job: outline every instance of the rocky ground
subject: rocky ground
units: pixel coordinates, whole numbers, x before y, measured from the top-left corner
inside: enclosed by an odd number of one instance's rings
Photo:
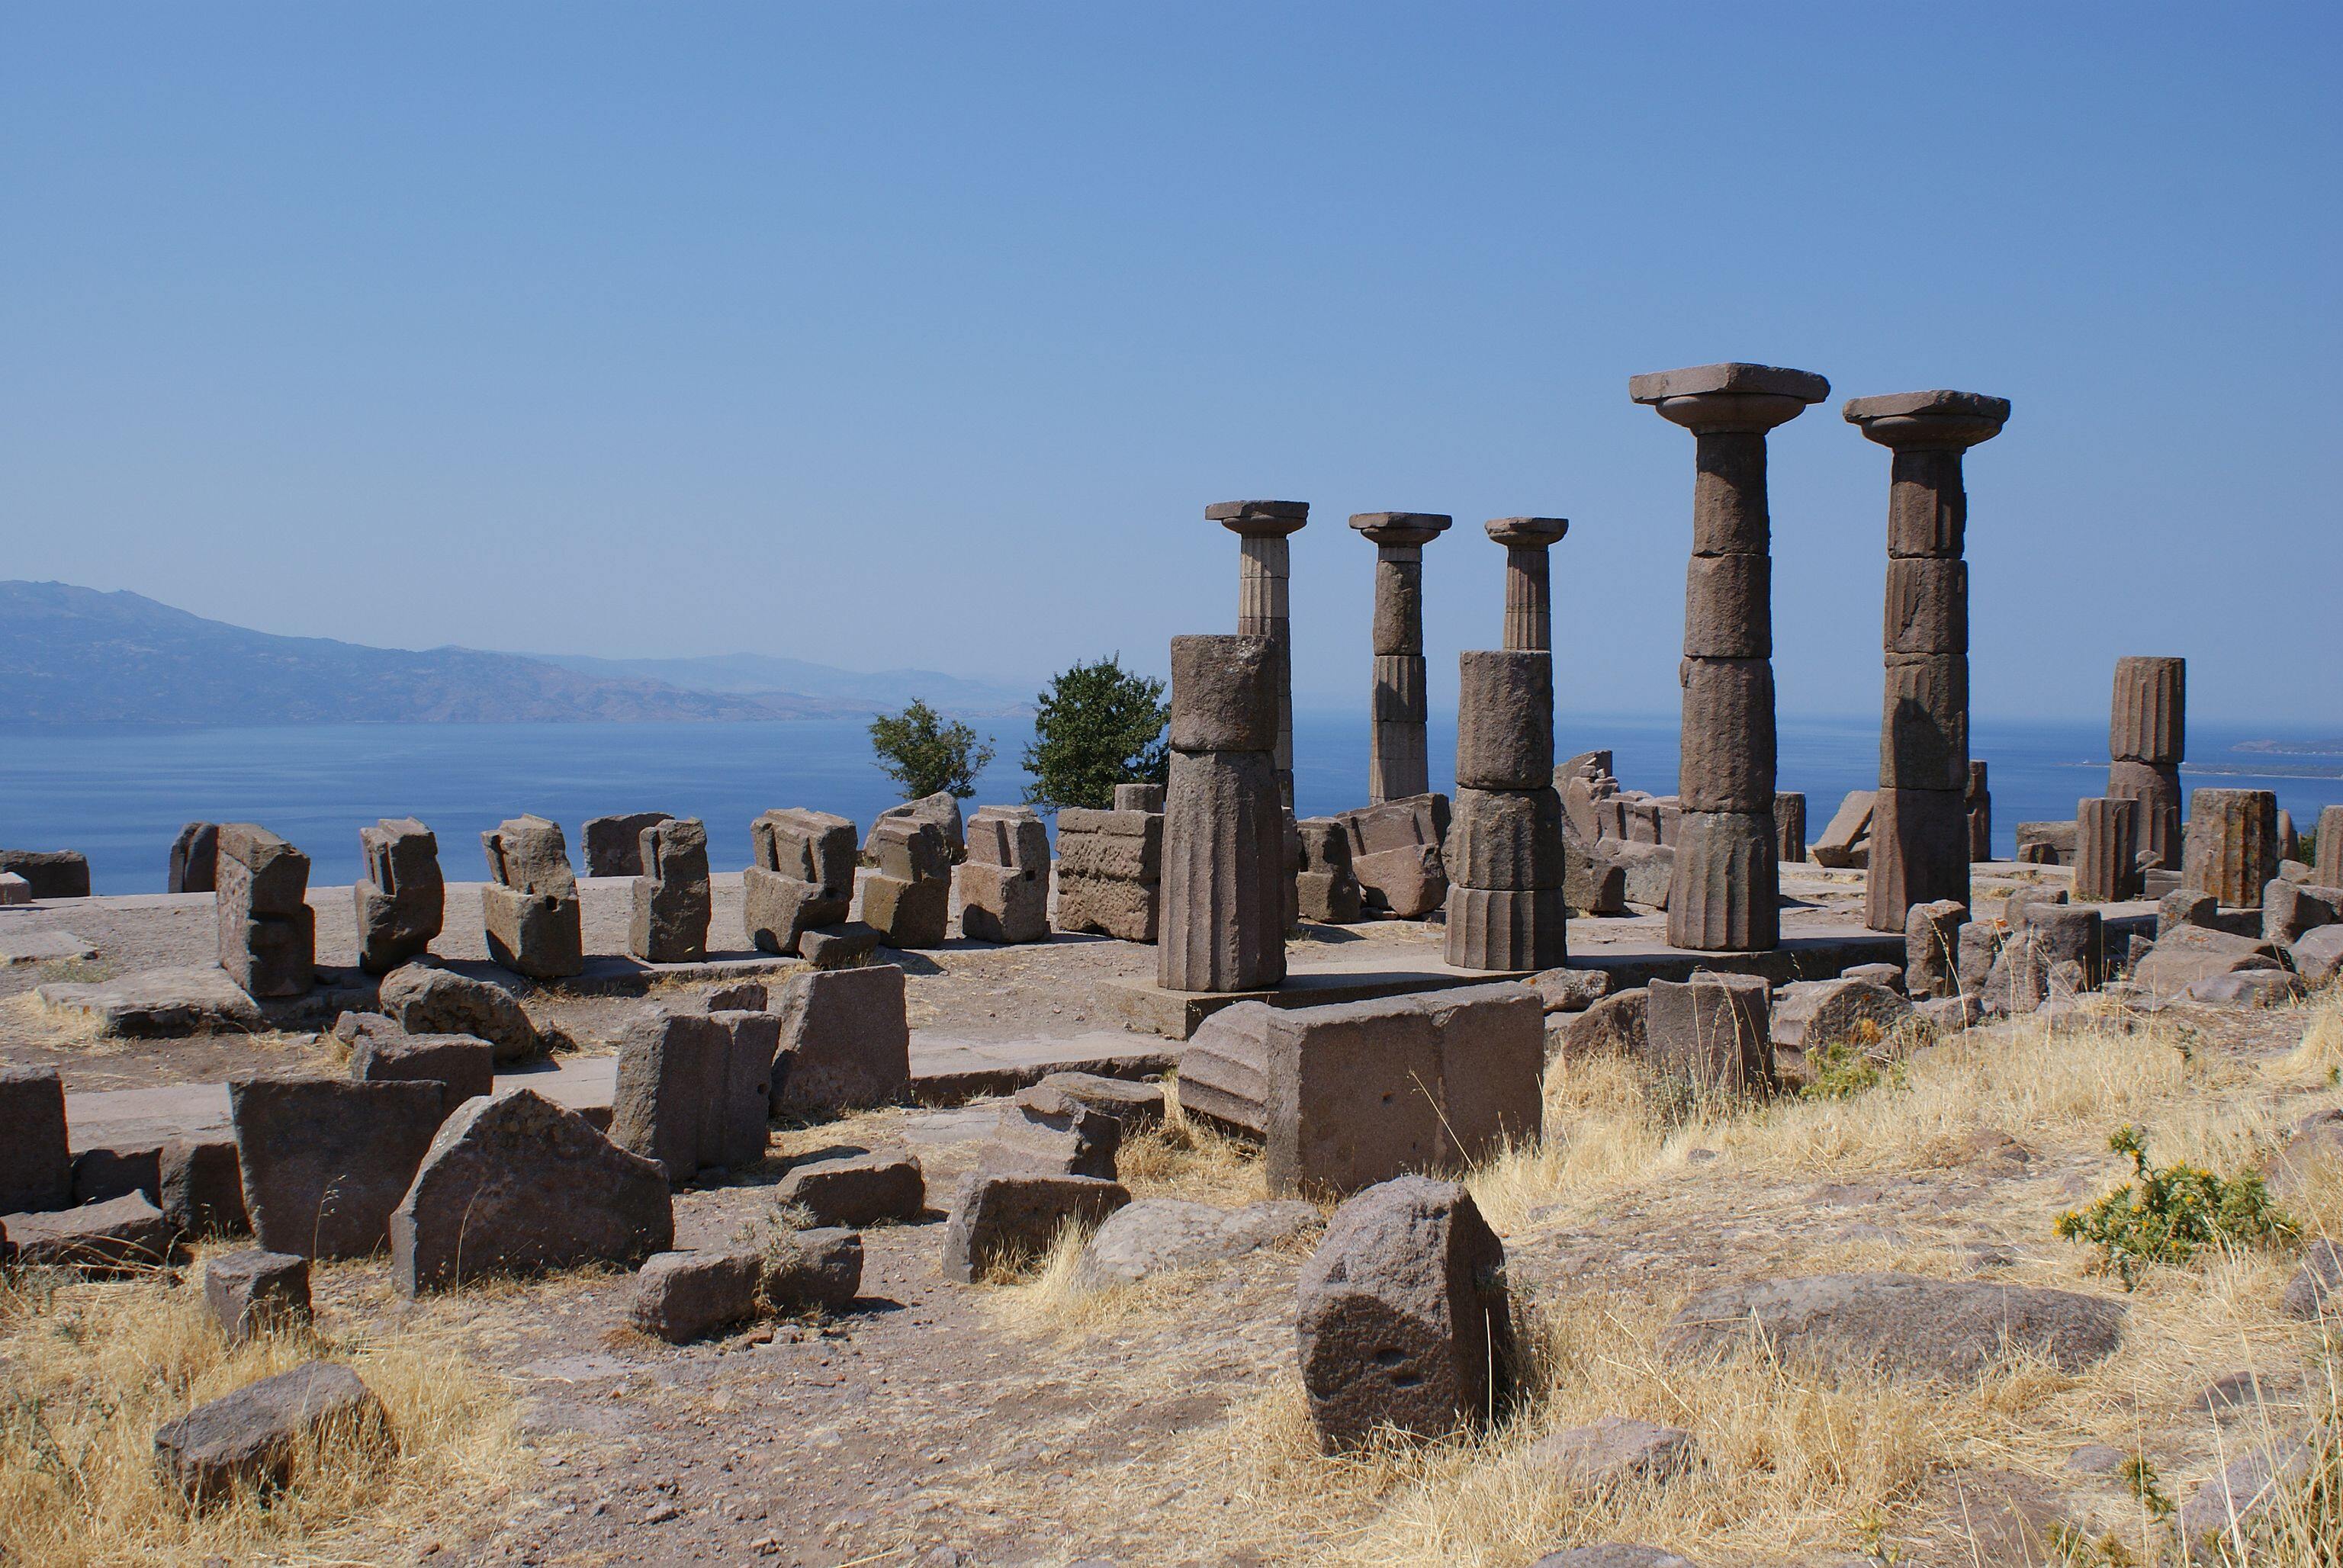
[[[1081,1289],[1058,1271],[1022,1283],[964,1286],[939,1278],[941,1219],[868,1231],[861,1300],[835,1318],[775,1322],[676,1348],[627,1328],[628,1275],[588,1271],[403,1304],[378,1263],[320,1267],[318,1332],[329,1344],[419,1334],[483,1402],[498,1481],[414,1507],[351,1510],[311,1538],[271,1543],[264,1557],[336,1562],[939,1563],[1528,1563],[1559,1546],[1624,1538],[1671,1548],[1703,1564],[2101,1561],[2171,1557],[2170,1534],[2114,1467],[2145,1455],[2158,1495],[2180,1501],[2263,1435],[2298,1432],[2328,1397],[2318,1332],[2278,1310],[2298,1243],[2153,1271],[2130,1292],[2052,1226],[2128,1172],[2106,1142],[2119,1124],[2146,1127],[2155,1155],[2234,1171],[2273,1161],[2301,1119],[2339,1101],[2343,1007],[2316,998],[2309,1006],[2006,1023],[1928,1046],[1851,1098],[1748,1107],[1668,1107],[1621,1061],[1558,1062],[1549,1081],[1546,1142],[1475,1173],[1471,1188],[1508,1246],[1512,1282],[1543,1348],[1531,1400],[1495,1434],[1418,1453],[1324,1460],[1309,1444],[1293,1357],[1293,1288],[1309,1238],[1131,1287]],[[2077,1290],[2124,1304],[2121,1347],[2080,1372],[2016,1362],[1957,1387],[1744,1357],[1712,1365],[1660,1348],[1667,1317],[1696,1290],[1760,1278],[1881,1270]],[[1087,982],[1151,970],[1150,950],[1069,939],[1031,950],[952,948],[910,958],[914,1027],[980,1039],[1096,1029]],[[835,1149],[911,1148],[927,1167],[933,1206],[973,1162],[994,1106],[890,1111],[775,1134],[765,1170],[677,1197],[678,1245],[716,1245],[774,1222],[771,1184],[790,1161]],[[305,1037],[131,1045],[75,1040],[15,1001],[0,1010],[0,1059],[59,1063],[74,1089],[200,1080],[317,1050]],[[1673,1482],[1577,1496],[1536,1461],[1537,1437],[1614,1413],[1690,1432],[1694,1468]],[[208,921],[163,900],[136,910],[103,900],[69,913],[108,965],[187,961],[209,942]],[[1135,1191],[1235,1205],[1262,1196],[1251,1164],[1172,1136],[1124,1171]],[[79,1294],[168,1286],[84,1284],[0,1312],[0,1357],[29,1369],[44,1328]],[[216,1546],[164,1530],[80,1560],[201,1562]],[[2323,1168],[2292,1184],[2288,1201],[2311,1231],[2343,1217]],[[626,1000],[558,998],[549,1006],[588,1047]],[[1422,956],[1437,930],[1362,928],[1321,938]],[[1818,878],[1800,894],[1817,908],[1860,892]],[[2257,1378],[2247,1400],[2206,1403],[2243,1372]],[[0,990],[22,995],[33,975],[0,970]]]

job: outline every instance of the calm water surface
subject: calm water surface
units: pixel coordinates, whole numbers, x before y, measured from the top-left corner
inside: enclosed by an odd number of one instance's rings
[[[318,885],[347,883],[358,873],[357,828],[384,816],[416,815],[437,831],[448,873],[469,879],[484,874],[476,835],[507,817],[530,810],[564,823],[576,853],[579,823],[592,815],[656,809],[707,820],[715,868],[736,870],[749,861],[749,820],[767,808],[804,805],[838,812],[865,825],[898,794],[873,761],[860,720],[809,720],[729,724],[363,725],[244,729],[85,727],[0,729],[0,846],[31,849],[74,848],[88,855],[98,892],[160,891],[172,838],[186,819],[259,820],[309,852]],[[2071,818],[2077,799],[2104,789],[2106,728],[2101,724],[2001,724],[1976,721],[1972,750],[1990,762],[1996,847],[2008,854],[2017,821]],[[1843,793],[1876,783],[1877,720],[1782,719],[1778,737],[1781,787],[1808,793],[1809,833],[1818,833]],[[2242,769],[2276,765],[2343,769],[2337,759],[2258,759],[2228,749],[2270,730],[2225,732],[2191,724],[2189,785],[2271,789],[2306,829],[2322,805],[2343,803],[2343,778],[2254,775]],[[1297,716],[1296,803],[1305,816],[1362,804],[1367,747],[1364,715],[1305,713]],[[1671,793],[1677,758],[1676,716],[1564,715],[1559,722],[1558,753],[1611,747],[1624,785]],[[1000,757],[980,779],[976,803],[1019,799],[1027,779],[1016,761],[1031,732],[1012,719],[978,725],[995,738]],[[1452,789],[1455,721],[1434,718],[1430,739],[1436,789]]]

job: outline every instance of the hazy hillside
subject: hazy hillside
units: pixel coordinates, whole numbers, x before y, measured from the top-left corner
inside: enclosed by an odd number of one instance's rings
[[[965,716],[992,716],[1029,712],[1036,691],[928,670],[850,671],[798,659],[747,653],[682,658],[612,659],[574,655],[533,653],[528,656],[576,671],[607,678],[658,681],[687,690],[742,695],[784,693],[830,701],[858,711],[894,710],[919,698],[941,709]]]
[[[129,592],[100,592],[63,583],[0,582],[0,722],[138,721],[249,725],[362,721],[528,721],[738,719],[805,717],[852,711],[847,704],[771,692],[751,696],[689,690],[651,679],[602,678],[535,658],[456,648],[413,651],[266,634],[201,618]]]

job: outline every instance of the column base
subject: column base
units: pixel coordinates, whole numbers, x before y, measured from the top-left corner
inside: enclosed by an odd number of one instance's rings
[[[1685,812],[1680,816],[1667,920],[1668,942],[1674,947],[1705,951],[1767,951],[1779,945],[1779,887],[1775,824],[1770,813]]]

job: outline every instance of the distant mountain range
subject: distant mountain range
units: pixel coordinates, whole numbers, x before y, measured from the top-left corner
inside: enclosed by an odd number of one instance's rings
[[[751,654],[692,659],[610,660],[568,656],[532,656],[457,648],[407,650],[264,633],[199,617],[130,592],[103,592],[61,583],[0,582],[0,722],[133,722],[254,725],[368,721],[449,722],[733,720],[853,716],[900,708],[916,696],[950,713],[987,717],[1028,709],[1031,696],[1003,687],[932,672],[903,670],[867,674]]]

